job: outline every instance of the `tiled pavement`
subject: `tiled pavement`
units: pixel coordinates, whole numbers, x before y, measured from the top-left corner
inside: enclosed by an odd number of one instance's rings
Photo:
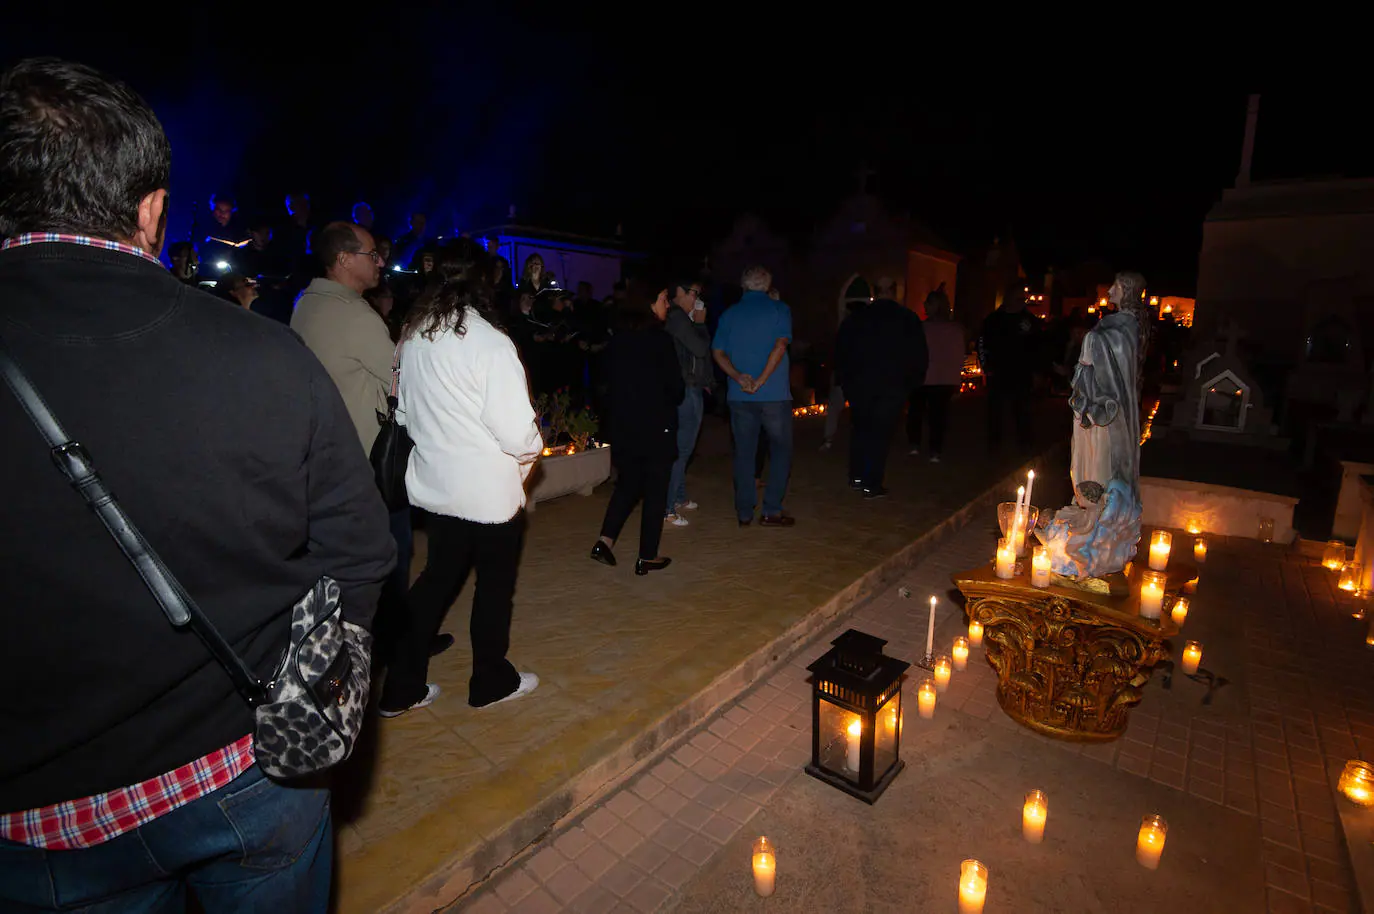
[[[937,714],[970,715],[1018,734],[1039,751],[1072,753],[1249,816],[1261,834],[1268,909],[1273,914],[1358,909],[1327,767],[1374,751],[1374,681],[1362,623],[1351,619],[1350,602],[1318,564],[1280,546],[1214,538],[1183,636],[1204,644],[1203,666],[1230,680],[1203,706],[1203,686],[1177,675],[1167,691],[1156,673],[1123,739],[1101,746],[1064,743],[1034,734],[1011,722],[995,704],[993,674],[978,649],[941,698]],[[672,909],[681,891],[809,759],[809,696],[805,667],[840,629],[812,645],[580,820],[543,842],[452,909],[468,914],[576,912],[646,912]],[[905,582],[916,597],[904,601],[893,587],[843,623],[888,639],[887,653],[912,659],[923,653],[925,632],[924,594],[950,592],[950,575],[987,559],[992,541],[989,530],[974,523],[914,570]],[[956,603],[944,599],[935,642],[945,646],[964,629],[964,618]],[[913,702],[917,678],[912,676],[904,699]]]

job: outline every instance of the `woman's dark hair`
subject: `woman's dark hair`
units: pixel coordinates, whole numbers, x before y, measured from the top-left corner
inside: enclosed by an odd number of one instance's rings
[[[108,239],[128,239],[136,234],[139,203],[146,195],[169,186],[171,157],[170,144],[157,117],[142,98],[125,85],[83,65],[50,58],[35,58],[21,61],[0,77],[0,238],[36,231],[68,232]]]
[[[466,312],[469,307],[494,326],[504,328],[504,315],[499,314],[491,288],[486,258],[477,256],[470,246],[454,244],[435,253],[434,279],[410,308],[405,335],[420,334],[431,341],[441,332],[449,328],[459,337],[465,334]]]
[[[646,286],[653,291],[640,293],[639,287],[630,289],[631,303],[620,309],[616,316],[619,330],[624,331],[641,330],[660,325],[659,321],[652,309],[663,286]]]

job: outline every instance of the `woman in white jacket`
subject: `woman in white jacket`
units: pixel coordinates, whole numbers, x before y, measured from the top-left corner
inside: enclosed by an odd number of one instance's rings
[[[539,684],[535,674],[518,672],[507,659],[514,592],[524,529],[525,483],[543,446],[531,404],[526,375],[514,345],[502,329],[481,253],[466,246],[441,253],[437,266],[438,282],[414,304],[403,338],[400,367],[399,411],[414,443],[405,479],[411,505],[424,511],[428,542],[427,564],[410,591],[408,619],[382,691],[379,706],[384,717],[431,704],[440,688],[427,680],[430,648],[447,612],[471,571],[477,572],[470,625],[473,668],[467,700],[472,707],[483,707],[526,695]]]

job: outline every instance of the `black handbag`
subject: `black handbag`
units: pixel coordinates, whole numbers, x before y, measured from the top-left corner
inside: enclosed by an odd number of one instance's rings
[[[71,439],[0,339],[0,373],[48,445],[54,463],[91,508],[143,580],[171,624],[178,629],[190,629],[227,672],[235,688],[254,713],[254,747],[256,762],[273,778],[288,778],[319,772],[348,758],[361,729],[370,686],[371,634],[342,618],[338,584],[326,575],[293,606],[289,642],[270,682],[263,684],[214,627],[134,525],[97,472],[83,445]]]
[[[389,511],[394,512],[401,511],[409,506],[405,477],[413,442],[404,426],[397,421],[399,365],[401,344],[397,345],[393,361],[391,390],[387,398],[387,412],[376,411],[380,429],[374,442],[369,456],[378,488]]]

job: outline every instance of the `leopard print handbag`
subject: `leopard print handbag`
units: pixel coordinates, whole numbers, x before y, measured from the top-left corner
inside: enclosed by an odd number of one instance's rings
[[[370,686],[371,634],[342,618],[339,584],[325,575],[292,608],[289,642],[271,682],[264,686],[208,619],[135,526],[97,472],[89,454],[81,444],[71,439],[0,338],[0,374],[47,444],[56,466],[85,500],[138,573],[172,626],[191,630],[226,671],[240,695],[255,713],[254,746],[256,761],[271,778],[289,778],[319,772],[348,758],[361,729]]]

